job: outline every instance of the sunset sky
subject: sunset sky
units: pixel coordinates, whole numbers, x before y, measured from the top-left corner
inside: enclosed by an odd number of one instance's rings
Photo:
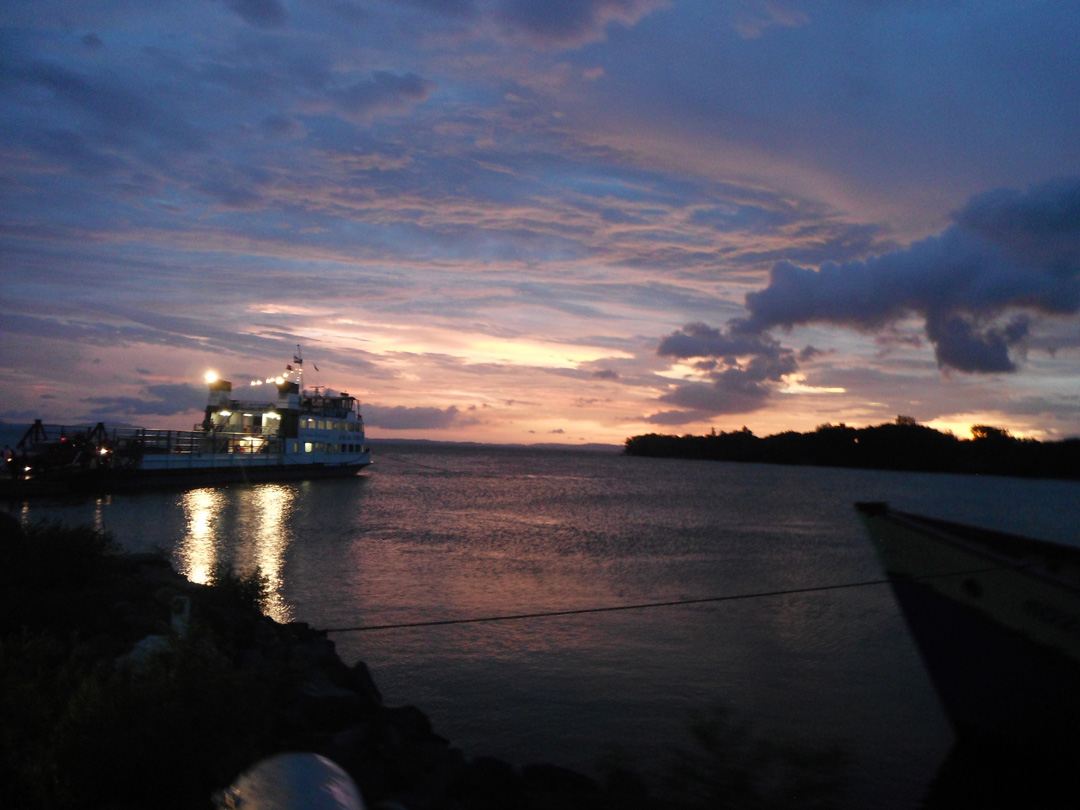
[[[211,368],[238,384],[280,372],[301,344],[308,381],[359,396],[370,436],[494,442],[621,442],[630,435],[750,428],[759,435],[832,423],[877,424],[904,414],[967,438],[974,422],[1045,440],[1080,434],[1080,5],[1068,0],[163,0],[6,0],[0,8],[0,421],[106,422],[190,429],[205,402],[204,372]]]

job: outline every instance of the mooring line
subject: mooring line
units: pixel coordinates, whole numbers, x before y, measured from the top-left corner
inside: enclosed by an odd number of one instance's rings
[[[711,603],[807,593],[875,585],[887,584],[889,579],[879,579],[859,582],[733,595],[598,607],[479,617],[423,621],[326,629],[327,633],[361,632],[366,631],[444,626],[474,623],[495,622],[577,615]]]
[[[325,633],[338,633],[420,628],[557,617],[713,603],[802,594],[889,584],[888,578],[855,582],[710,597],[597,607],[451,619],[431,620],[325,629]],[[942,572],[910,578],[915,581],[965,576],[1002,570],[1026,569],[1029,565],[998,565],[990,567],[961,571]]]

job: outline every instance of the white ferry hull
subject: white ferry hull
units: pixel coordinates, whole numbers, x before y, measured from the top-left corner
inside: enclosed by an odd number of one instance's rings
[[[72,476],[65,484],[67,491],[82,493],[88,492],[101,493],[173,488],[185,488],[239,484],[337,478],[356,476],[371,463],[370,459],[351,463],[286,463],[271,459],[248,459],[225,464],[210,465],[206,459],[200,463],[194,459],[191,464],[133,470],[110,470]]]

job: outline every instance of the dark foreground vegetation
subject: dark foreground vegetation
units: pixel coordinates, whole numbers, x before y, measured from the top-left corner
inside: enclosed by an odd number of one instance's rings
[[[1080,478],[1080,439],[1046,442],[1013,437],[1006,429],[978,424],[972,427],[973,439],[967,440],[919,424],[911,417],[899,416],[894,423],[856,428],[841,424],[825,424],[806,434],[790,431],[759,438],[745,427],[738,431],[683,436],[650,434],[627,438],[624,451],[630,455],[798,465],[809,465],[913,471],[1000,475],[1047,478]]]
[[[719,711],[692,724],[693,745],[646,770],[613,756],[601,780],[548,764],[517,766],[489,757],[470,759],[433,731],[429,720],[417,707],[386,707],[364,664],[345,665],[324,633],[299,622],[281,625],[261,614],[267,584],[257,574],[241,578],[225,567],[215,571],[211,585],[196,585],[175,574],[163,555],[119,555],[107,533],[44,523],[25,530],[9,515],[0,511],[0,802],[6,808],[199,810],[213,806],[211,797],[266,755],[300,750],[327,756],[353,776],[369,810],[567,810],[724,808],[821,808],[834,806],[843,757],[836,751],[814,751],[762,741]],[[178,621],[178,604],[190,607],[190,621]]]

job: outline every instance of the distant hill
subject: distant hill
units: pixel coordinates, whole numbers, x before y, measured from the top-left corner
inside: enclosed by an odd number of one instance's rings
[[[827,423],[808,433],[790,431],[759,438],[746,428],[739,431],[714,433],[701,436],[648,434],[627,438],[623,451],[630,455],[728,461],[875,469],[1003,475],[1045,478],[1080,479],[1080,439],[1073,438],[1055,442],[1044,442],[1013,437],[1004,429],[983,425],[972,426],[973,439],[965,440],[916,423],[913,418],[900,416],[896,422],[858,428]]]

